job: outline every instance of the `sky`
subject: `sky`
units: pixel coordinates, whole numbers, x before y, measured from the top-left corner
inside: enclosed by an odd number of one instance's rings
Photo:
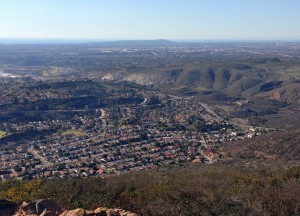
[[[107,40],[117,40],[124,39],[128,40],[145,39],[194,40],[300,40],[300,0],[0,0],[0,38],[45,39],[84,39]]]

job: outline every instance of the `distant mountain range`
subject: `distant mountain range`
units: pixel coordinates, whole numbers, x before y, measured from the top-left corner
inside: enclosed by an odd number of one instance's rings
[[[151,46],[158,46],[169,45],[176,42],[174,42],[169,40],[162,39],[152,40],[108,40],[86,39],[24,39],[4,38],[0,38],[0,44],[89,44],[98,45],[129,46],[146,46],[144,45]]]
[[[135,46],[139,47],[148,46],[168,46],[174,44],[175,42],[168,40],[163,39],[160,39],[156,40],[120,40],[116,41],[98,42],[91,42],[91,44],[95,45],[95,44],[99,45],[112,46],[124,46],[128,47]]]

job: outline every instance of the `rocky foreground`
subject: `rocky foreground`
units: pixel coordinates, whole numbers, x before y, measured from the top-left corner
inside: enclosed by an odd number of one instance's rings
[[[72,210],[63,210],[57,203],[50,199],[42,199],[27,203],[28,202],[23,202],[22,204],[18,204],[9,200],[0,200],[0,215],[3,216],[61,216],[138,216],[137,214],[127,211],[120,209],[112,209],[104,207],[100,207],[94,210],[86,210],[79,208]]]

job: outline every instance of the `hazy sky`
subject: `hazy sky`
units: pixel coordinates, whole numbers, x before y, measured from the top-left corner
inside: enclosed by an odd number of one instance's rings
[[[214,40],[226,39],[253,40],[300,40],[300,0],[0,0],[0,38],[47,38],[90,39],[190,39],[203,40],[207,39]]]

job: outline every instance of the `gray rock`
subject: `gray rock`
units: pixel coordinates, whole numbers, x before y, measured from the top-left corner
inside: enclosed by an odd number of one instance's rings
[[[23,203],[20,207],[20,212],[22,212],[26,214],[26,215],[30,214],[37,215],[41,215],[43,214],[49,216],[55,216],[60,214],[61,212],[62,214],[62,210],[61,208],[57,203],[50,199],[40,199],[29,203],[23,202]]]

